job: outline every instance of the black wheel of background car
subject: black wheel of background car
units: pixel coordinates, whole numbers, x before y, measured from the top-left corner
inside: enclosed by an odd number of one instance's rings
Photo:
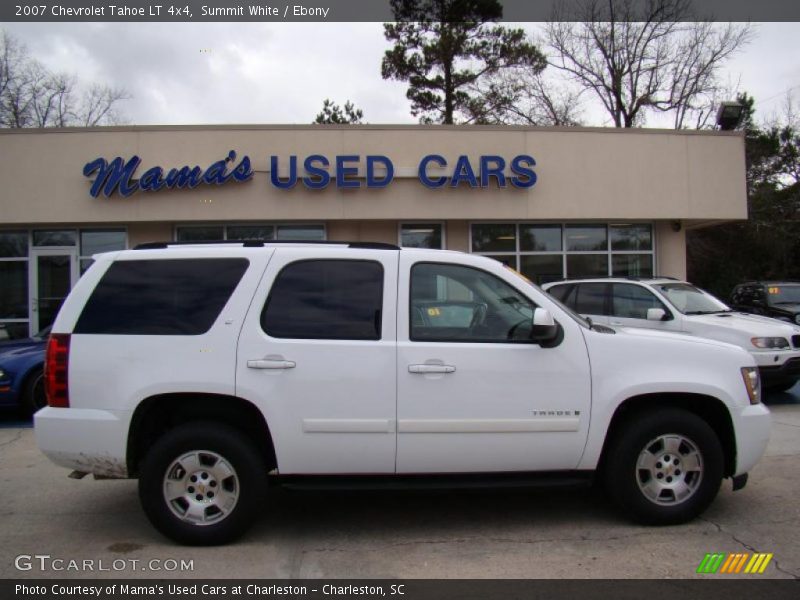
[[[193,422],[173,428],[156,441],[146,455],[140,469],[139,494],[143,509],[152,524],[162,533],[176,542],[189,545],[214,545],[227,543],[242,535],[256,518],[266,489],[266,470],[264,462],[252,443],[239,431],[226,425],[207,422]]]
[[[788,391],[796,385],[797,380],[796,380],[773,384],[764,384],[764,390],[768,392],[779,393]]]
[[[38,368],[27,377],[25,384],[22,400],[22,408],[26,415],[31,416],[36,412],[47,405],[44,383],[44,374],[42,368]]]
[[[722,480],[724,459],[721,444],[716,434],[704,420],[688,411],[664,408],[638,414],[617,431],[621,432],[611,443],[605,460],[603,477],[607,493],[625,514],[640,522],[656,525],[680,524],[689,521],[704,511],[717,495]]]

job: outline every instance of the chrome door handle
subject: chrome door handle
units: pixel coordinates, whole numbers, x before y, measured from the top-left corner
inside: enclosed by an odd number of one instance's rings
[[[288,369],[295,368],[296,364],[294,361],[269,359],[259,359],[255,360],[247,360],[247,368],[260,369],[268,369],[272,370],[277,369]]]
[[[441,373],[451,373],[455,372],[456,366],[431,364],[416,364],[407,366],[410,373],[420,374]]]

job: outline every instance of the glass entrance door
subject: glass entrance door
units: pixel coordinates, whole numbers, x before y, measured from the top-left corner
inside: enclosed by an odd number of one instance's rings
[[[50,248],[32,248],[31,253],[30,288],[31,324],[31,335],[52,324],[62,304],[78,277],[77,253],[75,248],[62,249]]]

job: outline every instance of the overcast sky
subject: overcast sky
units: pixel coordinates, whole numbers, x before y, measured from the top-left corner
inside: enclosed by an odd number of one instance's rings
[[[24,43],[33,55],[54,71],[74,72],[82,82],[98,82],[127,88],[134,97],[120,106],[131,124],[282,123],[310,123],[320,110],[324,98],[329,97],[342,105],[347,98],[363,109],[367,123],[413,123],[403,82],[383,81],[380,75],[380,59],[388,46],[380,23],[179,23],[18,23],[0,25]],[[796,100],[800,95],[800,23],[770,23],[755,25],[756,39],[727,65],[725,79],[756,96],[759,115],[763,117],[779,110],[787,90],[793,89]],[[600,113],[587,107],[584,117],[591,125],[609,125]],[[535,24],[523,24],[533,32]]]

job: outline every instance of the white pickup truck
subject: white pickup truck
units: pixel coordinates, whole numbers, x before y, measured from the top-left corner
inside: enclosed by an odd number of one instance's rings
[[[600,481],[627,516],[651,524],[681,523],[695,517],[713,501],[723,478],[731,478],[737,490],[765,451],[771,416],[760,400],[759,372],[751,355],[734,345],[669,333],[593,326],[525,279],[492,259],[455,252],[404,249],[382,244],[245,242],[220,244],[156,243],[125,251],[99,255],[66,300],[54,324],[45,357],[48,406],[35,415],[36,440],[43,453],[78,476],[138,478],[141,502],[149,519],[162,533],[183,544],[225,543],[242,534],[257,515],[269,484],[441,485],[481,481]]]

